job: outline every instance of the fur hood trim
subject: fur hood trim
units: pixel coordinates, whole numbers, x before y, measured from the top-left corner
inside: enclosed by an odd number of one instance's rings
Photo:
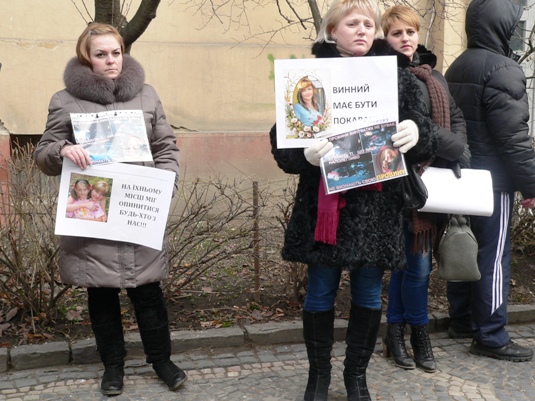
[[[104,105],[110,104],[116,102],[125,102],[134,98],[142,89],[144,85],[145,79],[144,71],[141,65],[134,59],[128,55],[124,54],[122,70],[121,74],[114,80],[94,73],[90,67],[82,65],[75,56],[67,64],[64,74],[64,81],[67,91],[76,98]]]

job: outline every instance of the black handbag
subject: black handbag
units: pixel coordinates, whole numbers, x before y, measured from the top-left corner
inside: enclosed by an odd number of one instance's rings
[[[427,189],[421,178],[418,165],[414,164],[408,164],[407,167],[408,175],[401,177],[401,189],[405,208],[410,209],[419,209],[423,207],[427,201],[428,195]]]

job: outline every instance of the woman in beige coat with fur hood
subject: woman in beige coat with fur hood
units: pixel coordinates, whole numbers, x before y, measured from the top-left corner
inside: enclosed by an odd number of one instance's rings
[[[172,391],[177,390],[186,379],[184,372],[170,361],[171,347],[166,303],[159,282],[168,276],[168,262],[165,242],[162,251],[130,243],[91,238],[62,236],[60,251],[60,274],[63,282],[88,288],[88,307],[92,326],[100,356],[105,367],[101,387],[104,395],[117,395],[122,393],[123,386],[125,349],[119,299],[119,290],[125,288],[134,306],[147,360]],[[50,102],[46,129],[36,149],[34,157],[40,169],[47,175],[60,175],[64,158],[68,158],[83,170],[92,163],[88,154],[82,146],[75,143],[70,113],[91,113],[113,110],[143,110],[153,162],[136,163],[144,166],[174,171],[178,180],[178,150],[174,133],[165,118],[163,107],[155,90],[144,82],[144,71],[139,63],[124,53],[124,43],[118,31],[110,25],[93,23],[84,30],[77,42],[77,56],[68,62],[64,75],[65,89],[54,94]]]

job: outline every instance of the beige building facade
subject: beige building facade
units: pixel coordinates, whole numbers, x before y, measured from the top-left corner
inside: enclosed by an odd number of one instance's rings
[[[267,133],[275,120],[273,58],[310,57],[311,38],[316,37],[310,24],[307,30],[295,23],[286,29],[280,29],[288,24],[278,13],[275,2],[260,2],[245,10],[221,8],[219,19],[209,15],[209,10],[199,8],[200,2],[161,1],[157,16],[134,46],[130,54],[144,65],[147,82],[155,87],[161,98],[169,121],[175,129],[181,149],[181,168],[188,177],[214,173],[231,173],[248,175],[262,179],[281,178],[280,172],[272,160]],[[0,94],[0,119],[3,123],[4,155],[10,135],[41,135],[46,122],[48,102],[53,93],[63,88],[62,75],[66,64],[75,53],[76,40],[90,18],[84,7],[84,2],[92,15],[93,0],[0,0]],[[426,19],[434,21],[432,31],[421,31],[421,37],[440,58],[439,66],[443,71],[462,49],[466,1],[427,13]],[[291,3],[302,16],[308,16],[307,1],[299,0]],[[133,16],[141,0],[126,0],[125,4],[130,5],[129,20]],[[319,0],[323,14],[331,2]],[[290,10],[286,8],[285,13],[291,17]]]

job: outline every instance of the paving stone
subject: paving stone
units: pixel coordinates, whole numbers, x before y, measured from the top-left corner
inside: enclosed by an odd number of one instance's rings
[[[9,354],[9,350],[6,348],[0,348],[0,373],[3,373],[7,371],[8,369]]]
[[[35,368],[58,365],[65,365],[69,363],[70,357],[70,350],[68,344],[65,342],[53,342],[43,344],[25,345],[12,348],[10,352],[11,356],[11,366],[16,370],[21,370],[31,368]]]
[[[113,398],[117,401],[163,401],[179,399],[185,401],[291,401],[302,400],[308,373],[308,363],[304,344],[294,342],[283,344],[277,342],[280,337],[299,328],[282,327],[282,333],[275,334],[276,327],[265,328],[264,333],[275,339],[275,344],[263,344],[244,342],[240,345],[221,348],[209,346],[211,337],[220,341],[222,335],[198,336],[197,341],[206,345],[193,347],[196,339],[187,339],[184,333],[177,345],[190,347],[171,356],[186,372],[190,378],[176,393],[170,392],[162,381],[158,379],[150,365],[146,363],[143,356],[127,360],[124,394]],[[438,368],[437,373],[429,374],[416,369],[409,371],[395,367],[391,359],[382,358],[380,336],[366,374],[372,399],[408,401],[450,401],[454,400],[473,401],[533,401],[535,362],[512,363],[468,354],[470,339],[451,340],[442,331],[430,334]],[[79,364],[72,363],[24,370],[10,370],[0,373],[0,401],[58,400],[63,401],[101,401],[107,399],[100,394],[99,386],[103,368],[100,363]],[[333,367],[328,400],[339,401],[347,399],[343,379],[345,343],[340,340],[333,345],[332,362]],[[535,324],[528,323],[508,327],[519,344],[535,349]],[[244,331],[227,333],[244,340]],[[85,348],[88,344],[71,345],[72,350]],[[32,350],[18,348],[18,353]]]
[[[173,351],[187,350],[196,347],[238,347],[243,345],[245,341],[244,331],[240,328],[221,328],[223,329],[209,330],[201,332],[194,332],[194,337],[192,338],[191,332],[176,332],[172,333],[171,338],[173,346]]]
[[[100,357],[97,351],[95,340],[91,338],[77,341],[71,344],[72,362],[76,364],[99,363],[100,361]]]

